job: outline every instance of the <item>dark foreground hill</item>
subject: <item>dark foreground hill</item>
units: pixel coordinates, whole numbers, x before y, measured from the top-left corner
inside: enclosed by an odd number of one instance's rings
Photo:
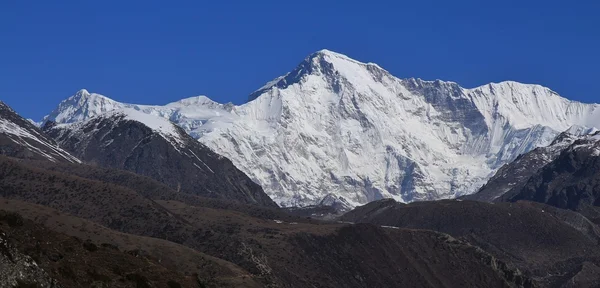
[[[342,221],[390,226],[411,229],[426,229],[449,234],[461,240],[477,246],[506,263],[513,265],[541,285],[551,287],[560,287],[569,283],[579,283],[575,287],[589,283],[600,283],[600,274],[588,273],[590,269],[597,272],[600,268],[600,251],[599,246],[600,234],[597,226],[578,213],[541,204],[528,202],[494,204],[471,201],[443,201],[401,204],[391,200],[382,200],[359,207],[341,217]]]
[[[533,282],[511,266],[470,243],[433,231],[385,228],[369,225],[353,225],[324,222],[284,215],[280,210],[215,199],[208,199],[176,192],[161,184],[154,187],[151,180],[145,185],[132,189],[141,178],[133,173],[79,165],[81,173],[71,173],[74,166],[26,161],[0,157],[0,181],[1,209],[16,212],[54,232],[70,236],[78,236],[80,242],[65,242],[64,250],[73,245],[84,245],[87,239],[97,247],[117,247],[118,251],[106,250],[102,252],[120,254],[124,251],[156,260],[165,270],[183,273],[171,276],[180,284],[189,279],[196,280],[198,287],[281,287],[529,287]],[[87,267],[113,280],[123,276],[115,272],[106,271],[91,262]],[[96,255],[88,251],[73,259],[74,264]],[[65,287],[82,287],[67,280],[54,276]],[[152,281],[151,276],[143,276]]]
[[[129,251],[123,251],[113,244],[107,243],[96,243],[69,236],[49,229],[24,218],[20,214],[0,210],[0,287],[192,287],[197,285],[199,277],[195,275],[185,275],[174,269],[168,269],[162,264],[160,259],[145,255],[140,255],[135,250]]]

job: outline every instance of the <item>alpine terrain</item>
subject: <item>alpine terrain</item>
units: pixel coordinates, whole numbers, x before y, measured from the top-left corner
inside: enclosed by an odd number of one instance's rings
[[[494,83],[471,89],[464,88],[452,82],[397,78],[376,64],[360,62],[334,52],[323,50],[310,55],[288,74],[275,79],[251,94],[247,103],[238,106],[217,103],[204,96],[189,98],[162,106],[155,106],[120,103],[103,96],[82,90],[62,102],[39,125],[50,121],[63,124],[85,121],[112,110],[127,108],[162,117],[175,123],[212,150],[228,158],[262,188],[276,202],[283,206],[304,206],[317,204],[331,194],[354,206],[383,198],[392,198],[401,202],[449,198],[474,193],[501,167],[533,149],[550,144],[557,135],[573,126],[593,127],[600,123],[600,105],[569,101],[546,87],[510,82]]]
[[[218,104],[201,95],[162,106],[125,104],[82,90],[62,103],[38,127],[2,103],[0,110],[0,287],[524,287],[596,287],[600,279],[600,208],[600,132],[593,127],[598,115],[598,105],[571,102],[542,87],[508,82],[468,90],[451,83],[396,79],[374,64],[363,64],[333,52],[321,51],[307,58],[297,69],[254,93],[245,105]],[[262,183],[279,204],[303,206],[280,208],[255,182]],[[416,201],[461,195],[457,200]],[[474,196],[468,194],[489,178],[488,182]],[[360,203],[386,197],[398,199],[382,199],[354,208]]]
[[[77,148],[78,155],[98,159],[93,165],[60,161],[49,157],[33,158],[26,154],[0,155],[0,287],[293,287],[535,287],[536,282],[516,267],[469,243],[435,231],[388,228],[374,225],[318,221],[310,218],[290,215],[275,205],[260,205],[245,203],[248,197],[233,186],[225,187],[215,186],[223,180],[244,184],[243,178],[231,178],[239,174],[226,170],[226,162],[210,161],[213,154],[197,155],[203,151],[186,142],[185,133],[171,133],[180,130],[162,118],[120,109],[77,124],[66,130],[48,123],[45,128],[65,133],[65,143]],[[122,159],[122,153],[142,167],[155,165],[160,172],[176,159],[184,164],[204,162],[222,176],[205,177],[189,167],[190,177],[224,195],[220,197],[207,198],[170,187],[164,179],[160,181],[127,171],[106,167],[110,158],[93,156],[95,152],[115,155],[114,159]],[[15,121],[11,121],[9,136],[32,124],[12,113]],[[2,149],[0,153],[28,147],[28,143],[15,141],[13,150]],[[84,131],[79,141],[66,134]],[[112,142],[122,141],[122,149],[111,148]],[[180,149],[181,153],[166,149],[167,144]],[[128,142],[149,148],[131,148]],[[60,149],[50,143],[47,151]],[[148,170],[135,171],[143,175]]]
[[[83,161],[100,166],[127,170],[153,178],[181,192],[215,198],[235,200],[245,203],[276,207],[277,206],[261,188],[233,165],[228,159],[215,153],[204,145],[191,137],[182,129],[164,118],[146,114],[131,109],[114,110],[82,122],[56,125],[52,122],[47,122],[43,128],[44,132],[53,137],[61,147],[69,151]]]

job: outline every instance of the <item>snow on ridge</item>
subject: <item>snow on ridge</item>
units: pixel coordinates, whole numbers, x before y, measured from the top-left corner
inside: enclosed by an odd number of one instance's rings
[[[281,76],[280,76],[268,82],[258,89],[257,89],[252,93],[257,92],[266,89],[267,89],[275,85],[283,79],[289,75],[289,73],[286,74]]]
[[[570,142],[573,144],[567,149],[576,150],[586,149],[592,152],[591,155],[595,157],[600,156],[600,131],[594,131],[589,134],[585,135],[579,135],[579,137],[575,137],[574,141]]]
[[[538,85],[520,83],[512,81],[506,81],[499,83],[493,83],[470,89],[465,89],[465,91],[487,119],[490,127],[494,126],[495,113],[499,114],[512,126],[518,129],[523,129],[539,125],[550,127],[557,131],[563,131],[574,125],[591,126],[598,126],[599,122],[594,123],[590,118],[594,115],[600,115],[600,104],[587,104],[567,99],[548,88]]]
[[[175,106],[182,106],[201,105],[205,105],[207,104],[212,105],[217,104],[217,105],[221,104],[212,100],[209,97],[202,95],[198,96],[196,96],[182,99],[165,105],[166,107]]]
[[[41,135],[35,135],[26,129],[8,120],[4,119],[0,119],[0,134],[7,134],[12,140],[17,142],[22,145],[45,157],[49,160],[55,162],[59,160],[55,156],[59,156],[68,161],[75,163],[81,163],[81,161],[64,150],[59,147],[40,139]],[[45,152],[41,149],[30,144],[26,139],[37,143],[46,147],[50,151],[54,152],[57,155],[53,156]]]
[[[42,119],[41,124],[42,125],[48,121],[53,121],[59,123],[68,123],[79,122],[109,111],[122,107],[122,104],[102,95],[94,93],[90,93],[84,89],[78,90],[78,92],[61,102],[56,109]]]
[[[126,116],[125,119],[139,122],[147,126],[153,130],[160,133],[160,134],[169,136],[179,140],[180,136],[178,131],[173,123],[163,118],[154,116],[144,113],[137,111],[139,110],[125,108],[116,112],[118,113],[122,113]]]
[[[383,69],[378,64],[370,62],[362,62],[351,58],[346,55],[326,49],[322,49],[312,54],[315,55],[321,55],[330,57],[334,57],[339,59],[352,62],[357,64],[369,66],[375,66],[381,69]]]
[[[74,95],[61,102],[55,110],[44,118],[41,122],[53,121],[59,124],[81,122],[108,112],[123,109],[133,109],[148,114],[179,122],[186,122],[186,125],[182,125],[185,130],[192,133],[202,125],[214,118],[223,118],[228,119],[235,116],[230,111],[234,106],[231,104],[221,104],[212,100],[205,96],[198,96],[186,98],[175,102],[169,103],[163,106],[157,105],[142,105],[118,102],[103,95],[88,92],[85,89],[84,92],[78,92]],[[195,134],[200,134],[200,131]]]
[[[142,124],[146,126],[162,136],[177,148],[184,143],[182,136],[174,123],[164,118],[154,115],[142,112],[133,108],[123,108],[116,110],[110,111],[98,116],[99,117],[107,119],[121,116],[125,120],[134,121]],[[92,117],[89,121],[94,119]]]

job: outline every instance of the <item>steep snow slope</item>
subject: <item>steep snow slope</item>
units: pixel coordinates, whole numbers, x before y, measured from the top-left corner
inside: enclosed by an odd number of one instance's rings
[[[79,163],[78,159],[57,146],[53,140],[45,135],[34,125],[30,121],[23,118],[16,113],[7,105],[0,101],[0,154],[18,158],[48,160],[54,162],[62,162]]]
[[[511,82],[486,85],[468,90],[452,82],[399,79],[375,64],[360,62],[325,49],[309,56],[293,71],[272,81],[250,95],[249,102],[240,106],[216,103],[205,97],[190,98],[163,106],[148,106],[117,103],[107,98],[83,91],[65,101],[45,119],[62,123],[78,121],[91,115],[93,111],[107,111],[116,106],[127,107],[166,118],[178,124],[193,136],[217,152],[229,158],[263,188],[277,202],[286,206],[316,204],[331,192],[355,205],[382,198],[393,198],[403,202],[448,198],[475,192],[499,167],[515,159],[518,155],[548,144],[561,132],[574,125],[595,127],[600,121],[599,105],[578,103],[562,98],[548,88]]]

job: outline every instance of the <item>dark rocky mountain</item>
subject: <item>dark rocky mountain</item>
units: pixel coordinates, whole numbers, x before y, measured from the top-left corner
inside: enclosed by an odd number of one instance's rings
[[[454,200],[405,204],[397,203],[392,200],[381,200],[357,208],[341,217],[341,221],[357,223],[370,223],[383,226],[397,227],[401,229],[424,229],[446,233],[460,240],[481,248],[509,266],[521,270],[524,276],[534,280],[538,284],[545,287],[580,287],[585,283],[600,283],[600,275],[586,272],[589,268],[594,271],[600,267],[600,234],[597,226],[578,213],[532,202],[505,203],[490,203],[470,201],[458,201]]]
[[[579,136],[563,132],[550,146],[536,149],[526,154],[522,155],[513,162],[500,169],[478,193],[462,198],[491,202],[514,202],[520,200],[528,200],[547,204],[556,207],[580,212],[593,222],[600,223],[599,197],[600,169],[600,132],[589,135]]]
[[[520,191],[528,179],[543,167],[554,160],[560,153],[583,135],[588,134],[591,130],[579,127],[573,127],[570,129],[560,134],[553,140],[549,146],[537,148],[527,153],[519,155],[514,161],[501,167],[495,174],[477,193],[460,197],[461,199],[491,202],[505,201],[513,196]]]
[[[55,162],[78,162],[80,161],[67,152],[58,147],[52,138],[48,137],[33,124],[20,116],[8,106],[4,103],[0,101],[0,154],[15,157],[27,159],[38,159],[49,160]]]
[[[179,193],[159,183],[153,188],[155,181],[149,179],[145,186],[137,187],[143,177],[129,172],[76,164],[66,164],[12,159],[0,156],[0,209],[19,213],[24,217],[58,233],[86,239],[98,247],[116,245],[120,250],[155,259],[168,271],[181,271],[185,279],[174,280],[186,287],[182,282],[190,277],[199,279],[204,287],[450,287],[524,287],[530,280],[484,251],[466,242],[453,239],[444,234],[428,231],[383,228],[370,225],[353,225],[323,222],[287,215],[277,209],[215,199],[208,199],[189,194]],[[83,267],[113,280],[123,276],[98,267],[92,262]],[[59,280],[64,287],[82,287],[57,276],[50,268],[47,273]],[[64,242],[66,247],[81,245],[87,241]],[[72,260],[76,263],[93,254],[84,254]],[[51,247],[42,246],[42,251],[52,251]],[[145,276],[150,282],[157,278]],[[57,267],[50,263],[46,267]]]
[[[600,223],[600,133],[576,141],[562,152],[556,159],[534,173],[522,186],[519,190],[513,192],[505,199],[508,201],[529,200],[544,203],[561,208],[580,212],[595,223]]]
[[[89,164],[126,170],[150,177],[180,192],[208,197],[240,201],[240,202],[272,207],[278,207],[263,191],[261,187],[236,168],[228,159],[219,155],[188,135],[185,131],[166,120],[132,110],[123,110],[106,113],[85,122],[66,125],[55,125],[51,122],[46,123],[43,130],[55,139],[61,146]]]

